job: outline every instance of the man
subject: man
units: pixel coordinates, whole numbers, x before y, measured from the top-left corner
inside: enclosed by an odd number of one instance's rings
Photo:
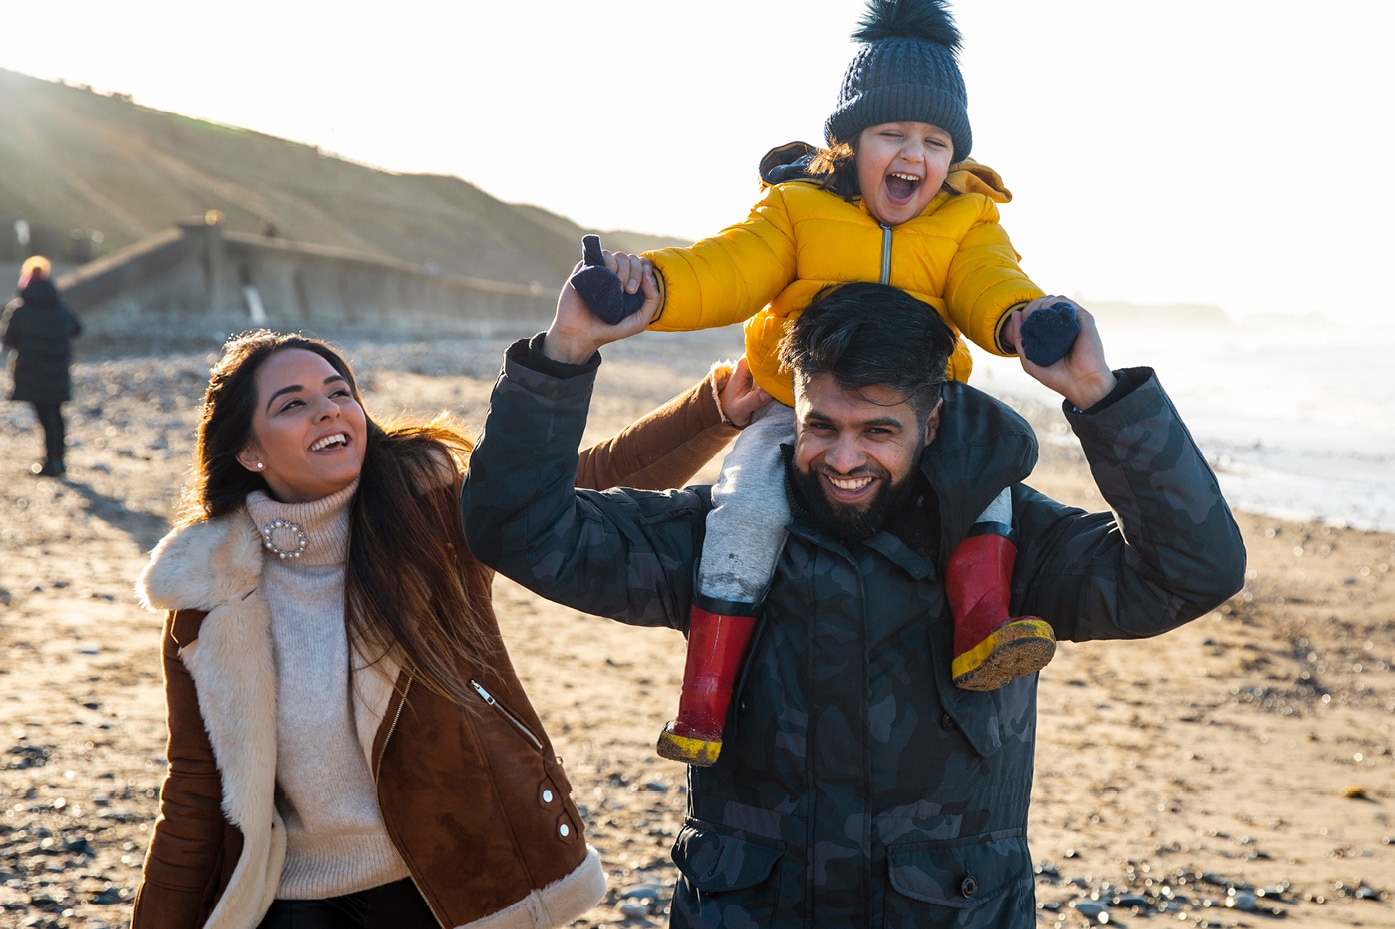
[[[61,405],[71,399],[71,339],[82,331],[77,318],[62,301],[50,278],[51,264],[42,256],[34,256],[24,262],[18,284],[19,297],[8,305],[0,329],[0,345],[14,351],[12,400],[31,403],[44,434],[45,460],[30,468],[37,475],[60,477],[65,474],[65,427]]]
[[[1018,557],[1010,596],[1013,613],[1044,617],[1062,641],[1152,636],[1206,613],[1241,588],[1244,544],[1209,469],[1150,369],[1110,371],[1091,315],[1078,309],[1082,331],[1067,356],[1047,369],[1023,362],[1029,373],[1061,394],[1102,492],[1119,517],[1062,506],[1021,483],[1036,460],[1036,443],[1029,426],[1005,406],[968,386],[943,383],[951,335],[931,310],[898,290],[876,284],[848,284],[819,294],[787,335],[780,357],[795,379],[797,434],[788,458],[788,488],[795,516],[740,675],[723,750],[712,768],[689,768],[688,816],[672,852],[681,874],[670,911],[673,926],[896,926],[1021,927],[1035,924],[1033,872],[1025,832],[1033,769],[1037,678],[1034,674],[989,693],[959,690],[951,682],[952,629],[944,564],[988,500],[1011,486]],[[705,486],[667,493],[574,491],[572,478],[600,345],[643,327],[653,305],[612,328],[590,319],[568,287],[548,333],[510,347],[462,499],[467,536],[475,556],[539,593],[577,609],[634,624],[685,628],[710,497]],[[1021,316],[1009,323],[1017,345]]]

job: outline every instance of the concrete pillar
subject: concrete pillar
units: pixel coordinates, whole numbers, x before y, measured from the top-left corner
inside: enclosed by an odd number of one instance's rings
[[[182,222],[178,224],[182,232],[199,243],[206,287],[206,313],[216,318],[236,308],[227,305],[234,291],[230,291],[226,280],[227,268],[227,248],[223,235],[221,211],[209,210],[202,221]]]

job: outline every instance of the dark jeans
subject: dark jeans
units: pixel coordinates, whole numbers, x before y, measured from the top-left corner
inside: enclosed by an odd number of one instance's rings
[[[46,461],[56,464],[63,464],[65,444],[65,425],[61,410],[61,404],[36,402],[32,404],[37,418],[43,430],[46,456]]]
[[[275,900],[257,929],[442,929],[410,878],[409,878],[366,890],[325,900]]]

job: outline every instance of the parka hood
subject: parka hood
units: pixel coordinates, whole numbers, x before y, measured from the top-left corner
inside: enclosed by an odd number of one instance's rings
[[[973,387],[956,381],[945,384],[938,435],[921,456],[921,470],[939,495],[943,538],[951,546],[966,536],[976,518],[1001,490],[1025,479],[1035,466],[1039,448],[1032,427],[1014,409]],[[950,549],[944,548],[945,559]]]
[[[59,300],[59,294],[54,284],[48,278],[34,278],[19,293],[27,304],[38,306],[56,305]]]

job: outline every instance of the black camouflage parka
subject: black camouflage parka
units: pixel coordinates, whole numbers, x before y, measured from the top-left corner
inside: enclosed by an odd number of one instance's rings
[[[688,816],[672,850],[681,875],[672,904],[672,925],[712,927],[1028,927],[1035,924],[1033,874],[1025,831],[1033,772],[1037,680],[1034,676],[985,693],[959,691],[949,683],[953,626],[939,578],[950,551],[1001,487],[1012,485],[1019,553],[1014,580],[1013,613],[1042,615],[1062,640],[1144,637],[1175,627],[1219,605],[1243,584],[1244,544],[1210,470],[1150,370],[1125,372],[1131,389],[1100,411],[1067,414],[1114,515],[1063,506],[1020,483],[1036,460],[1032,430],[1013,411],[969,386],[948,384],[938,439],[922,455],[921,470],[939,499],[939,543],[920,553],[889,532],[848,544],[795,520],[750,647],[718,764],[689,770]],[[631,624],[685,628],[710,497],[703,486],[664,493],[575,491],[571,482],[594,375],[561,376],[522,341],[511,348],[461,500],[467,535],[475,556],[548,599]]]

